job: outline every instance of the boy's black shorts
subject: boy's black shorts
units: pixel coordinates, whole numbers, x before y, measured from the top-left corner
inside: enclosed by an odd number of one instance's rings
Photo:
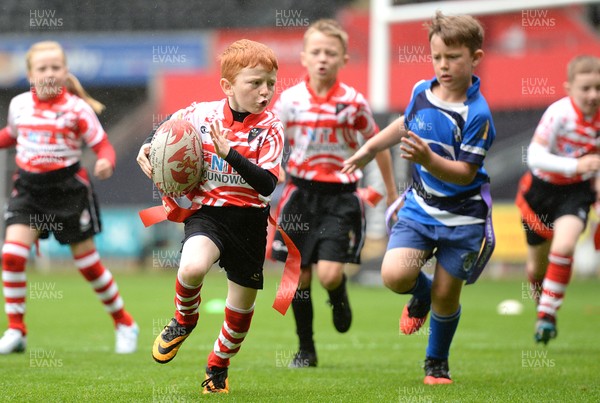
[[[356,191],[356,184],[342,184],[314,182],[293,178],[292,182],[287,185],[280,202],[278,217],[278,223],[291,239],[299,250],[302,258],[302,267],[306,267],[321,260],[326,260],[344,263],[360,263],[360,254],[364,241],[366,222],[365,224],[364,206]],[[285,261],[287,254],[287,249],[278,230],[272,245],[272,257],[279,261]]]
[[[267,225],[270,208],[219,207],[203,206],[200,210],[185,220],[185,233],[183,242],[195,235],[205,235],[216,244],[220,251],[219,266],[225,269],[228,279],[242,286],[255,289],[263,289],[263,266],[265,258],[267,235]]]
[[[573,215],[579,217],[585,225],[587,222],[590,206],[596,201],[596,194],[593,190],[590,181],[586,181],[578,183],[566,185],[557,185],[546,182],[538,178],[534,175],[531,175],[531,186],[523,192],[523,196],[529,206],[540,221],[550,228],[554,228],[554,222],[559,218],[566,215]],[[535,228],[531,228],[526,224],[524,224],[526,235],[528,245],[534,246],[543,243],[546,239],[535,232]]]
[[[50,233],[62,244],[71,244],[80,242],[92,237],[101,231],[100,215],[97,200],[85,169],[76,164],[69,167],[45,173],[34,174],[19,169],[15,175],[13,187],[4,216],[8,227],[13,224],[24,224],[37,231],[41,239],[48,238]]]

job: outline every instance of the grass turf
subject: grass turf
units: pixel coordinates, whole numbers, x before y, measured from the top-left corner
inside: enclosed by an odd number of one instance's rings
[[[182,402],[199,400],[253,402],[469,402],[600,401],[599,362],[600,302],[597,298],[598,280],[575,281],[570,285],[558,321],[559,336],[546,347],[533,342],[534,306],[523,290],[525,280],[483,281],[463,289],[463,315],[451,350],[450,367],[455,384],[446,386],[427,386],[422,384],[423,374],[422,366],[428,333],[427,326],[412,336],[399,334],[399,314],[408,297],[396,295],[386,289],[365,287],[350,283],[349,290],[354,319],[350,332],[340,335],[334,330],[325,292],[320,286],[313,286],[313,302],[315,309],[315,336],[319,361],[319,367],[297,370],[286,368],[297,347],[292,310],[284,317],[271,308],[279,273],[266,274],[265,290],[260,292],[251,330],[240,352],[232,361],[229,373],[231,394],[203,396],[199,391],[206,359],[223,321],[222,310],[207,312],[207,307],[218,307],[227,294],[224,273],[213,271],[205,281],[200,322],[172,362],[161,366],[151,359],[151,346],[154,338],[172,316],[175,271],[129,273],[114,271],[127,307],[141,327],[139,350],[134,355],[122,356],[113,353],[114,337],[111,320],[79,274],[28,272],[28,348],[25,353],[0,356],[0,387],[2,401]],[[499,302],[508,298],[522,301],[526,307],[522,315],[502,316],[495,311]],[[6,319],[2,316],[0,326],[5,329]]]

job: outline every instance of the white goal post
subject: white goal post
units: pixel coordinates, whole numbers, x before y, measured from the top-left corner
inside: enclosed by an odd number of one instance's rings
[[[388,112],[390,79],[390,56],[389,52],[390,40],[389,25],[396,23],[431,19],[438,9],[449,15],[465,14],[480,15],[501,13],[540,8],[554,8],[580,4],[600,3],[600,0],[502,0],[480,1],[476,0],[464,1],[437,1],[393,6],[391,0],[370,0],[369,71],[369,102],[374,112]]]

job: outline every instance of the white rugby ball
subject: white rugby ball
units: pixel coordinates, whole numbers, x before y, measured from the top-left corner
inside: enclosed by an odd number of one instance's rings
[[[520,315],[523,311],[523,305],[520,301],[512,299],[501,301],[497,308],[498,314],[503,315]]]
[[[188,121],[180,119],[165,121],[157,130],[152,140],[149,156],[149,160],[152,167],[152,179],[157,188],[165,195],[178,197],[184,195],[196,186],[201,181],[203,164],[202,157],[202,144],[199,136],[193,125]]]

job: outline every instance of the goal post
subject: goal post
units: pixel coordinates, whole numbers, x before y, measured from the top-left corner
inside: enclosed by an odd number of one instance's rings
[[[368,77],[369,85],[369,102],[373,111],[380,113],[388,112],[390,79],[390,24],[413,21],[429,20],[438,9],[449,15],[465,14],[474,15],[494,14],[541,8],[555,8],[573,5],[600,3],[600,0],[502,0],[480,1],[475,0],[451,1],[440,1],[392,6],[392,0],[371,0],[370,5],[369,69]]]

